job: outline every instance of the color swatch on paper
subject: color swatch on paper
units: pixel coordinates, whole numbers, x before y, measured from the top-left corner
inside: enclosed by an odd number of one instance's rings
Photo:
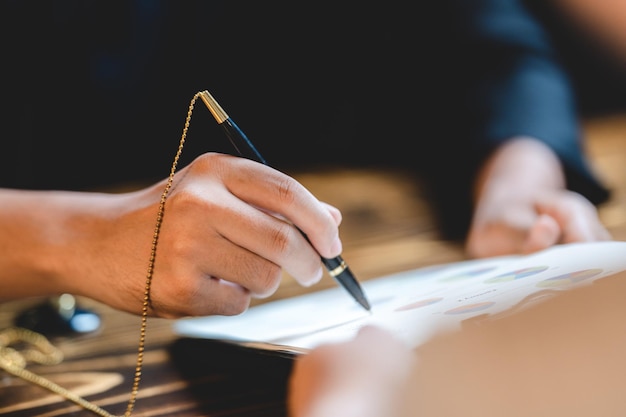
[[[534,275],[544,271],[548,269],[548,266],[536,266],[534,267],[530,267],[517,270],[495,276],[484,281],[486,283],[496,283],[513,281],[519,279]]]
[[[448,310],[443,314],[451,315],[471,313],[487,309],[495,304],[495,302],[489,301],[484,302],[476,303],[461,306]]]
[[[541,288],[549,287],[551,288],[556,287],[567,286],[575,284],[580,282],[586,279],[594,277],[598,275],[604,271],[599,268],[595,269],[589,269],[572,272],[553,277],[542,281],[536,284],[537,287],[543,287]]]

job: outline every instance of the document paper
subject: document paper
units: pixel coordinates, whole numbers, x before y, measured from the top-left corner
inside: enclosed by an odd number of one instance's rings
[[[376,325],[388,330],[412,347],[416,347],[429,339],[436,332],[458,328],[464,321],[512,314],[536,302],[540,302],[561,291],[587,284],[626,269],[626,242],[609,241],[558,245],[532,255],[499,257],[431,266],[368,280],[361,283],[372,307],[370,313],[364,310],[342,288],[338,287],[258,305],[237,316],[211,316],[180,319],[174,322],[174,331],[181,336],[216,339],[254,348],[299,353],[304,353],[320,344],[351,339],[364,325]]]

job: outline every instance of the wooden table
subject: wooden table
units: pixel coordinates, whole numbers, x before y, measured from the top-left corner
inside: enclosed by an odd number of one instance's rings
[[[173,335],[170,320],[149,319],[143,373],[134,416],[284,416],[285,385],[291,364],[289,359],[264,356],[251,356],[242,351],[201,341],[191,342]],[[367,170],[346,170],[329,172],[303,172],[293,174],[321,199],[333,203],[343,211],[344,219],[341,232],[344,243],[344,257],[361,280],[419,267],[465,259],[462,248],[458,243],[440,239],[418,185],[402,172]],[[52,339],[66,357],[61,364],[52,366],[30,365],[29,369],[83,395],[111,413],[121,415],[125,411],[134,375],[140,324],[138,317],[117,311],[89,300],[81,299],[80,304],[97,312],[102,318],[102,328],[93,334]],[[586,126],[590,155],[598,173],[613,190],[612,200],[600,208],[601,217],[616,239],[626,240],[626,118],[621,116],[591,121]],[[40,388],[0,372],[0,414],[8,416],[88,416],[92,414],[67,401]],[[0,329],[10,326],[17,313],[41,301],[34,299],[0,304]],[[304,290],[286,275],[283,284],[270,301],[336,285],[329,276],[313,289]]]

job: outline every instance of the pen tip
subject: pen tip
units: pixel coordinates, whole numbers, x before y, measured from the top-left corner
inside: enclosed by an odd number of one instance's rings
[[[358,301],[361,306],[369,312],[370,310],[371,312],[371,307],[369,302],[363,297],[358,300]]]

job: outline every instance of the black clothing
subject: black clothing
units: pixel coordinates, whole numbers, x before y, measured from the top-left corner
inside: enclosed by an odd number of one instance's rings
[[[167,176],[180,138],[189,102],[197,91],[208,89],[245,132],[274,167],[286,171],[315,166],[393,166],[413,169],[428,181],[436,205],[450,235],[463,230],[468,225],[470,185],[476,168],[496,145],[511,136],[528,134],[544,141],[556,151],[566,168],[568,185],[598,204],[609,196],[590,171],[580,144],[580,120],[589,91],[595,103],[607,98],[597,80],[610,78],[590,75],[612,73],[610,89],[617,98],[625,83],[609,65],[591,65],[579,48],[572,48],[568,30],[553,24],[563,18],[555,10],[516,0],[440,0],[416,6],[402,2],[330,2],[296,3],[284,1],[166,1],[0,1],[0,26],[3,57],[1,85],[3,162],[0,166],[0,186],[39,189],[88,189],[126,182],[159,180]],[[181,165],[205,151],[232,152],[229,144],[204,106],[196,105]]]

